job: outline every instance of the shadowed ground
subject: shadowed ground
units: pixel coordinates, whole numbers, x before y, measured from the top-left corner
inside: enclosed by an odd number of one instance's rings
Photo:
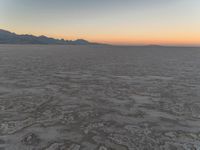
[[[100,46],[60,46],[0,45],[0,150],[109,150],[192,150],[199,149],[200,145],[200,48],[178,48],[156,47],[122,47]]]

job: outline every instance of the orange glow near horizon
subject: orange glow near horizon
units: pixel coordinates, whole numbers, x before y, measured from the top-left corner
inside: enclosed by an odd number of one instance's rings
[[[58,0],[59,1],[47,0],[43,1],[39,0],[0,0],[0,28],[19,34],[30,34],[38,36],[43,35],[50,37],[68,40],[83,39],[93,42],[120,45],[147,45],[151,44],[166,45],[179,45],[200,46],[200,0],[171,0],[167,1],[151,0],[153,1],[145,0],[127,0],[123,1],[119,0],[84,0],[86,1],[78,0],[74,1]]]
[[[43,35],[50,37],[68,40],[84,39],[92,42],[103,43],[118,45],[147,45],[151,44],[166,45],[179,45],[200,46],[200,0],[171,0],[159,1],[157,0],[153,1],[143,0],[139,1],[135,0],[128,0],[124,1],[118,0],[86,0],[84,1],[80,0],[72,1],[60,0],[56,1],[50,0],[45,1],[35,0],[0,0],[0,28],[19,34],[30,34],[38,36]]]
[[[113,35],[109,34],[102,34],[98,35],[88,34],[89,35],[81,34],[78,35],[74,34],[68,35],[68,36],[60,34],[50,34],[43,32],[40,33],[36,32],[33,33],[29,32],[15,32],[18,34],[32,34],[37,36],[44,35],[46,36],[55,38],[60,39],[70,40],[83,39],[87,40],[91,42],[103,43],[107,44],[120,45],[147,45],[151,44],[164,45],[175,45],[192,46],[192,45],[196,46],[200,46],[200,33],[190,34],[192,33],[177,33],[171,34],[167,33],[165,34],[163,33],[158,36],[159,34],[158,33],[153,35],[144,35],[137,34],[136,36],[126,35],[121,35],[117,34]]]
[[[18,34],[32,34],[36,36],[44,35],[46,36],[55,38],[60,39],[70,40],[83,39],[93,42],[109,44],[118,45],[147,45],[151,44],[164,45],[171,45],[196,46],[200,46],[200,32],[193,32],[195,33],[187,32],[181,32],[183,33],[178,32],[174,32],[172,33],[168,32],[162,33],[163,32],[157,33],[155,33],[143,34],[135,32],[135,35],[129,34],[110,34],[106,33],[96,34],[83,34],[71,33],[67,36],[64,34],[47,33],[47,31],[43,31],[37,32],[38,31],[32,32],[27,32],[22,30],[14,30],[14,28],[12,29],[5,29]]]

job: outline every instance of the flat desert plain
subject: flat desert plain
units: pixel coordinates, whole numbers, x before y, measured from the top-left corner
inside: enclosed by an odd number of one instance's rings
[[[45,45],[0,45],[0,150],[200,150],[200,48],[172,47],[150,46],[144,47],[90,46]]]

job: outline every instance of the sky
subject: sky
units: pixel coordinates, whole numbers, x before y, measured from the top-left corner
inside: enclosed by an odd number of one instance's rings
[[[120,45],[144,45],[148,44],[171,45],[200,45],[200,0],[0,0],[0,28],[20,34],[25,34],[44,35],[59,38],[63,38],[67,40],[84,39],[94,42],[106,43]]]

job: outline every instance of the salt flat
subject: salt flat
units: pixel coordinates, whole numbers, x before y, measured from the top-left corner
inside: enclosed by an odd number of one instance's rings
[[[189,150],[200,149],[200,48],[162,47],[132,47],[94,46],[30,45],[0,45],[0,150],[113,150]]]

